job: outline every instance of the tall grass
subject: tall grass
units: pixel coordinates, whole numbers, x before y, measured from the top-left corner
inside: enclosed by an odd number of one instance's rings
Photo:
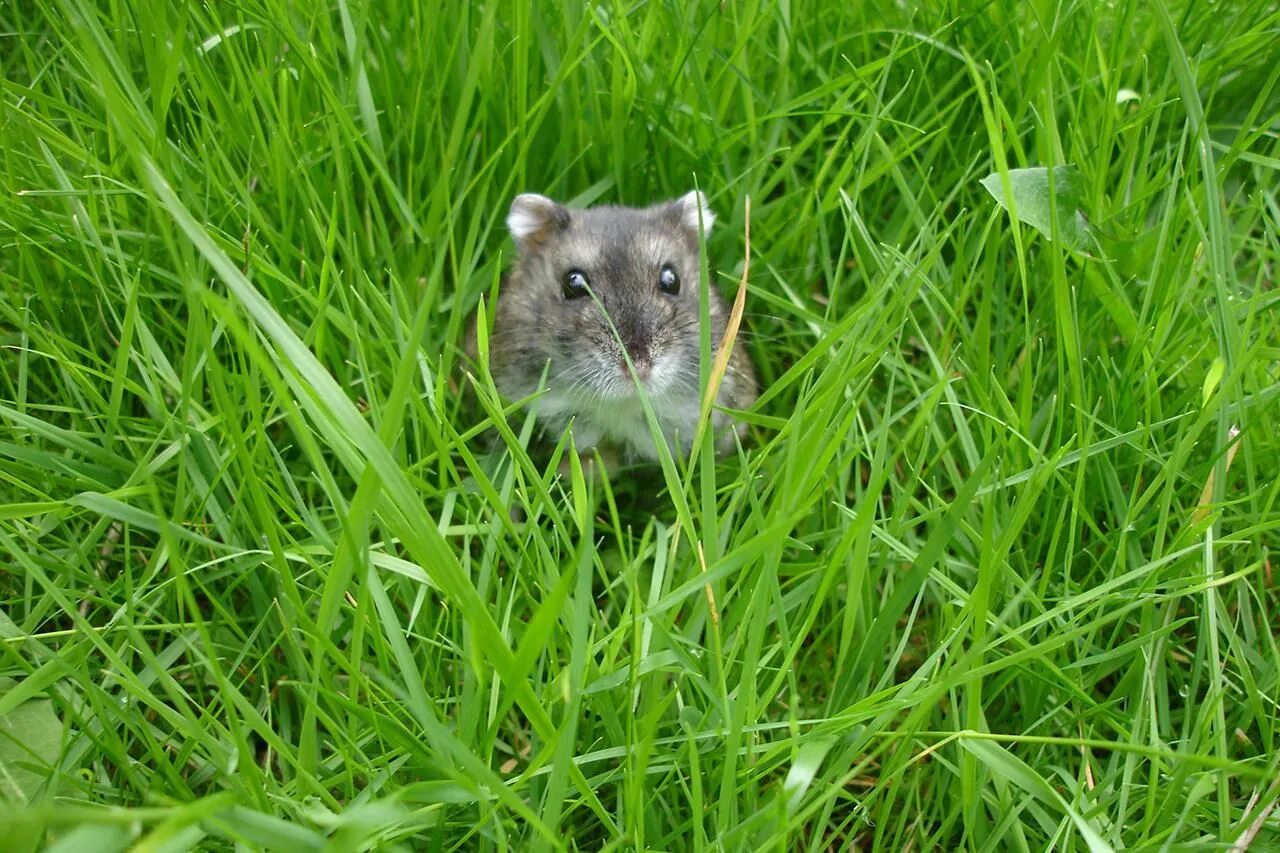
[[[731,3],[470,4],[32,0],[0,6],[0,711],[0,821],[16,849],[787,849],[1271,849],[1280,846],[1280,657],[1274,553],[1280,543],[1279,237],[1280,13],[1272,3]],[[728,291],[743,272],[747,198],[753,215],[744,340],[765,386],[743,447],[723,460],[584,475],[566,438],[546,434],[460,355],[464,328],[511,258],[502,215],[517,191],[536,190],[576,203],[649,203],[700,186],[720,217],[708,249],[713,283]],[[978,183],[987,174],[1058,164],[1078,167],[1093,245],[1075,252],[1011,218]]]

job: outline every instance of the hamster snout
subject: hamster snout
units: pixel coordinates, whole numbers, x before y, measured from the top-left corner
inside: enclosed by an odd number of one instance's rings
[[[658,455],[636,385],[642,387],[670,449],[684,451],[695,434],[701,398],[699,267],[699,227],[707,233],[715,219],[699,191],[649,208],[600,207],[573,210],[541,195],[523,194],[514,200],[506,221],[517,248],[517,259],[499,295],[490,350],[491,366],[500,391],[513,399],[534,394],[545,376],[544,392],[535,405],[544,424],[560,430],[572,419],[578,448],[601,444],[618,445],[627,455],[655,459]],[[755,378],[741,346],[735,348],[717,398],[718,404],[742,410],[755,399]],[[712,287],[707,306],[712,353],[720,346],[728,314],[723,303]],[[716,411],[713,420],[722,450],[732,446],[733,434],[728,416]]]

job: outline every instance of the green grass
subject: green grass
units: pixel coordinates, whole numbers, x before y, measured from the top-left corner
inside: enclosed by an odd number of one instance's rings
[[[1280,592],[1274,571],[1280,539],[1280,67],[1275,3],[791,3],[407,4],[33,0],[0,5],[0,787],[4,837],[18,849],[613,849],[930,850],[1280,849]],[[457,345],[482,295],[492,295],[512,252],[501,221],[516,192],[643,205],[697,186],[720,216],[708,249],[715,283],[728,292],[742,272],[746,199],[753,214],[745,341],[766,387],[741,452],[720,461],[564,479],[525,411],[497,397],[484,370],[469,376]],[[1013,220],[978,182],[993,171],[1072,164],[1096,244],[1081,255]]]

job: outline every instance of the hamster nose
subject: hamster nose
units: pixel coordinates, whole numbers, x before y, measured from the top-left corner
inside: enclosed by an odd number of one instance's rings
[[[643,336],[637,335],[624,339],[626,354],[639,378],[644,379],[648,377],[651,369],[651,357],[649,343]],[[627,364],[627,359],[620,356],[618,360],[618,365],[621,373],[630,376]]]
[[[618,330],[621,343],[639,378],[646,379],[650,372],[652,361],[652,334],[646,323],[633,320],[621,323]],[[618,366],[621,373],[626,377],[630,376],[626,359],[619,353]]]
[[[626,350],[636,374],[641,379],[647,379],[651,369],[651,361],[647,347],[643,348],[629,345]],[[619,359],[619,368],[624,375],[629,373],[627,364],[625,359]]]

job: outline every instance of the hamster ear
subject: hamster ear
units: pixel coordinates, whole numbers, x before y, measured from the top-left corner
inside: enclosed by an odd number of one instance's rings
[[[549,198],[538,194],[522,193],[514,199],[506,219],[506,224],[520,252],[525,254],[537,251],[555,233],[567,227],[570,219],[568,209]]]
[[[698,190],[690,192],[670,203],[669,208],[673,216],[677,218],[682,227],[688,230],[696,240],[699,232],[699,218],[700,214],[703,233],[709,235],[716,217],[710,208],[704,194]]]

